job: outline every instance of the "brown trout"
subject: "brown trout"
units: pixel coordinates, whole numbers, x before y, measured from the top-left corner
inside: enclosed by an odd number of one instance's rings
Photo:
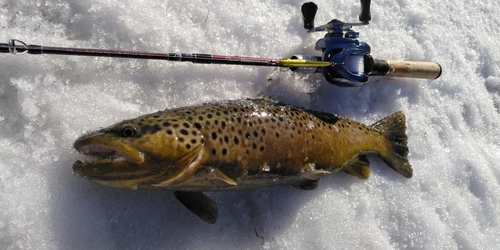
[[[366,179],[370,173],[367,154],[373,154],[379,157],[390,167],[407,178],[412,177],[412,169],[407,159],[408,154],[405,118],[403,112],[398,112],[370,126],[359,123],[330,114],[298,108],[280,103],[270,98],[264,98],[211,103],[197,106],[169,109],[118,123],[107,128],[85,134],[74,142],[74,148],[79,152],[93,157],[93,161],[87,162],[76,161],[73,167],[74,173],[102,185],[123,188],[147,188],[172,190],[179,201],[199,217],[210,223],[215,223],[217,216],[217,205],[201,191],[231,190],[285,184],[289,184],[301,189],[310,190],[315,189],[321,176],[341,171]]]

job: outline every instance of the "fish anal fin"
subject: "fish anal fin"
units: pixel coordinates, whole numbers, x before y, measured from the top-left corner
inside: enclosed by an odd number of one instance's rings
[[[201,192],[191,192],[175,191],[174,194],[175,196],[184,206],[203,220],[211,224],[215,223],[218,216],[217,207],[216,203]]]
[[[365,155],[363,155],[357,154],[357,155],[345,163],[343,167],[343,171],[347,173],[355,176],[362,179],[366,179],[369,178],[370,174],[369,161]]]
[[[237,182],[233,179],[224,174],[223,172],[218,169],[207,166],[208,167],[203,168],[201,172],[206,179],[210,182],[218,186],[223,186],[221,187],[230,186],[236,186]]]

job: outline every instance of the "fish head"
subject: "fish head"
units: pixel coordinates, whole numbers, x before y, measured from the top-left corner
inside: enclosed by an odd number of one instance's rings
[[[154,184],[177,178],[185,172],[187,167],[200,150],[203,140],[201,133],[197,128],[187,121],[178,117],[166,117],[160,112],[129,120],[127,120],[97,131],[88,133],[77,139],[74,144],[74,148],[79,152],[90,157],[90,161],[76,161],[72,167],[75,174],[100,184],[108,186],[124,188],[150,187]]]

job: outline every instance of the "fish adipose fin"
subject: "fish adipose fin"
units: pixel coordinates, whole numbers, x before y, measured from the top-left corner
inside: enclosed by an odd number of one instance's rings
[[[379,156],[386,164],[397,172],[408,178],[411,178],[413,171],[407,157],[409,152],[407,145],[406,124],[406,119],[403,112],[399,111],[387,117],[372,125],[372,127],[382,132],[385,136],[388,142],[387,148],[387,152],[379,152]]]
[[[358,154],[345,163],[343,167],[343,171],[347,173],[355,176],[362,179],[368,179],[370,175],[369,161],[365,155],[362,155]]]
[[[187,192],[177,191],[173,193],[175,196],[184,206],[203,220],[211,224],[215,223],[218,216],[217,207],[216,203],[201,192]]]

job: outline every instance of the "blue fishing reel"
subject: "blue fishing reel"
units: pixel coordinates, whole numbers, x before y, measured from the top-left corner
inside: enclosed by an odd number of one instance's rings
[[[324,25],[318,27],[314,27],[314,20],[318,6],[312,2],[304,3],[301,8],[304,19],[304,28],[310,32],[328,32],[324,37],[316,42],[315,49],[323,53],[320,58],[313,56],[296,55],[291,58],[311,60],[318,60],[330,62],[330,66],[319,68],[292,68],[292,71],[296,71],[321,72],[325,78],[329,83],[341,86],[357,87],[362,85],[368,81],[369,74],[372,70],[374,64],[374,60],[370,54],[370,46],[359,39],[359,33],[351,29],[354,26],[368,25],[371,18],[370,9],[370,0],[361,0],[361,13],[359,17],[360,23],[347,23],[334,19]]]

